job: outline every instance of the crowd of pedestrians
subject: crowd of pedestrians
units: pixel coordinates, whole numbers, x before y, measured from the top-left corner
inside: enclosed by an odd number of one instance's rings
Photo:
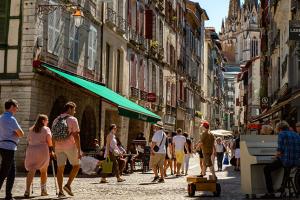
[[[80,131],[78,121],[74,116],[76,112],[76,105],[73,101],[65,104],[60,115],[53,121],[51,129],[48,126],[48,116],[43,114],[39,114],[34,124],[29,130],[27,137],[27,146],[24,167],[28,171],[26,179],[26,186],[24,194],[24,198],[29,198],[32,182],[35,175],[36,171],[40,171],[40,178],[41,196],[48,196],[47,187],[47,171],[51,159],[55,159],[57,164],[57,177],[58,189],[57,193],[58,197],[65,197],[65,191],[69,196],[74,196],[72,189],[72,183],[79,171],[80,167],[80,163],[88,162],[92,163],[93,167],[87,167],[91,172],[109,158],[112,163],[113,173],[116,177],[118,182],[123,182],[126,180],[122,176],[124,172],[133,172],[135,169],[135,162],[139,159],[144,159],[145,153],[140,146],[131,142],[126,150],[117,136],[118,128],[116,124],[111,124],[109,131],[105,139],[105,146],[101,148],[97,139],[92,142],[95,149],[95,155],[93,159],[82,158],[83,154],[81,150],[80,141]],[[179,128],[175,132],[169,131],[166,134],[163,122],[159,121],[153,125],[153,136],[150,142],[150,161],[149,165],[155,174],[152,182],[164,183],[167,176],[171,175],[177,177],[188,175],[189,165],[189,161],[192,155],[197,152],[200,160],[199,167],[201,171],[200,177],[206,176],[207,168],[209,168],[212,175],[207,178],[217,180],[216,172],[214,165],[215,157],[217,161],[217,172],[223,171],[223,162],[229,159],[228,153],[231,152],[231,158],[235,158],[235,170],[240,171],[240,138],[238,133],[234,140],[226,141],[219,137],[216,138],[210,131],[210,126],[209,122],[205,121],[200,125],[201,133],[199,141],[194,141],[190,138],[188,133]],[[24,133],[14,116],[18,111],[18,101],[11,99],[5,102],[5,111],[0,117],[0,154],[2,159],[0,171],[0,190],[6,178],[6,194],[5,199],[9,200],[13,199],[12,192],[16,171],[15,160],[15,154],[20,138],[24,136]],[[285,122],[281,122],[277,127],[279,133],[279,144],[283,144],[279,148],[282,152],[284,147],[283,138],[286,137],[291,138],[291,143],[295,144],[296,138],[300,136],[290,130],[289,125]],[[270,177],[270,172],[285,165],[285,162],[292,162],[283,156],[271,165],[265,168],[266,183],[269,191],[267,195],[271,195],[273,190],[269,183],[273,181]],[[67,160],[71,163],[72,168],[65,186],[63,183],[63,176]],[[109,175],[103,171],[101,174],[101,179],[100,183],[108,183],[107,176]],[[139,133],[136,141],[142,142],[147,141],[143,133]],[[300,132],[300,124],[298,122],[297,131]],[[300,152],[298,147],[293,150]],[[170,174],[167,173],[170,167]]]

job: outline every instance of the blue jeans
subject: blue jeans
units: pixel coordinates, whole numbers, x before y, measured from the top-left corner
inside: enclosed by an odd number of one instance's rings
[[[12,190],[15,178],[16,172],[15,160],[14,156],[15,152],[14,150],[8,150],[0,148],[0,154],[2,158],[0,170],[0,191],[4,182],[5,178],[7,178],[6,185],[6,198],[11,198],[12,196]]]

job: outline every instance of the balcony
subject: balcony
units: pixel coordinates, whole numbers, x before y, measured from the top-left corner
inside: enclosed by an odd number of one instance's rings
[[[130,28],[129,31],[129,40],[132,44],[136,45],[139,44],[139,37],[137,33],[134,29]]]
[[[119,16],[117,16],[117,32],[121,35],[125,34],[127,29],[127,25],[126,21],[123,17]]]
[[[116,18],[117,14],[113,9],[109,8],[107,8],[106,17],[106,24],[111,27],[115,27],[116,25]]]
[[[140,99],[144,101],[148,101],[148,93],[144,91],[140,90]]]
[[[158,58],[159,60],[163,60],[164,56],[164,48],[163,47],[159,47],[158,54]]]
[[[138,43],[140,47],[141,50],[147,50],[147,45],[148,47],[147,41],[148,40],[143,37],[145,36],[139,35],[138,38]]]
[[[139,89],[135,88],[136,87],[131,87],[131,90],[130,97],[137,99],[139,99]]]

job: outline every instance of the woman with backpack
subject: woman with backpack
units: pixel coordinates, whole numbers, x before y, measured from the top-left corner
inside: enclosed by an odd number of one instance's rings
[[[28,146],[26,152],[25,163],[25,167],[28,172],[26,180],[26,189],[24,195],[25,198],[28,198],[30,195],[30,186],[33,180],[36,171],[39,170],[41,175],[41,196],[47,196],[48,194],[46,189],[47,175],[47,171],[50,159],[49,153],[54,156],[52,145],[52,141],[51,132],[49,128],[47,127],[48,123],[48,116],[41,114],[39,114],[35,123],[29,130],[28,138],[27,136]]]

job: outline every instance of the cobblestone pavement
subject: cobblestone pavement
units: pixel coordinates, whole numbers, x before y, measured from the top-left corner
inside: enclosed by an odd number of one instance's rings
[[[186,199],[206,199],[212,199],[212,194],[208,192],[196,192],[196,196],[192,198],[188,197],[186,177],[184,176],[177,178],[171,176],[167,177],[164,183],[150,184],[154,174],[150,172],[142,175],[139,171],[124,177],[126,181],[118,184],[115,177],[108,178],[109,182],[108,184],[99,184],[100,178],[98,177],[94,177],[78,176],[72,184],[72,188],[75,195],[74,197],[67,196],[66,199],[87,199],[91,200],[94,199],[117,200],[142,200],[151,199],[160,200],[173,199],[177,200]],[[222,188],[221,196],[213,198],[214,199],[230,200],[233,199],[243,199],[244,195],[240,192],[240,178],[239,173],[235,172],[230,166],[225,166],[225,170],[222,172],[217,172],[217,175]],[[43,198],[40,196],[39,178],[35,176],[34,183],[34,192],[31,199],[58,199],[55,194],[55,190],[53,177],[49,176],[47,185],[49,196]],[[16,199],[23,199],[22,196],[24,194],[25,182],[25,176],[17,176],[15,183],[13,193]],[[191,160],[189,174],[194,175],[198,175],[200,172],[198,163],[198,159],[195,155]],[[0,198],[4,198],[4,187],[0,192]],[[64,183],[68,180],[65,178]]]

